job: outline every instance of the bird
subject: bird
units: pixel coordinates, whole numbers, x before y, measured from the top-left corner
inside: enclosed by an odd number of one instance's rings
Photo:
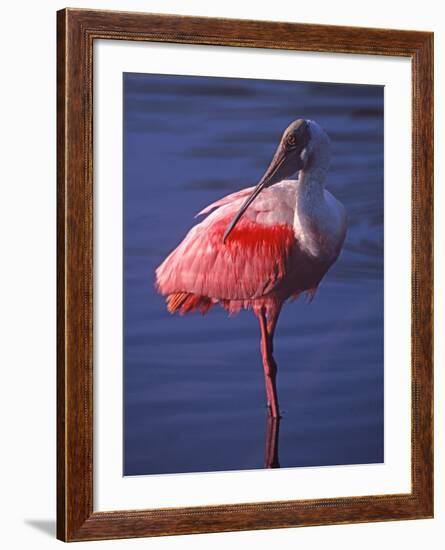
[[[295,299],[304,293],[311,302],[321,281],[342,252],[347,230],[347,219],[345,207],[325,187],[331,154],[331,142],[325,130],[314,120],[300,118],[292,122],[284,131],[270,163],[257,185],[230,194],[205,207],[195,216],[206,216],[203,220],[192,227],[181,242],[165,259],[155,271],[155,285],[157,292],[164,297],[168,312],[183,315],[196,311],[206,314],[216,303],[233,315],[244,309],[252,310],[259,321],[261,350],[268,414],[273,418],[281,418],[277,389],[277,364],[274,358],[274,334],[283,303]]]

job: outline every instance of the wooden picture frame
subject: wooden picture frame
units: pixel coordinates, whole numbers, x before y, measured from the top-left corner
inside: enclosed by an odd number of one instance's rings
[[[57,13],[58,48],[57,59],[58,226],[58,303],[57,538],[66,541],[73,541],[261,529],[330,524],[428,518],[433,517],[433,280],[433,34],[426,32],[330,26],[69,9]],[[180,508],[93,512],[93,208],[92,122],[93,118],[93,42],[99,39],[110,40],[147,41],[307,51],[409,57],[412,64],[412,403],[411,493],[402,494],[308,500],[282,501]]]

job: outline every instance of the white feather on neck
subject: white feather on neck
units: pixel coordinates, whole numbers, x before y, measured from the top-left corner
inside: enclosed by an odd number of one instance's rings
[[[344,239],[346,227],[344,207],[325,188],[325,182],[330,160],[330,142],[326,133],[314,122],[310,120],[311,136],[311,141],[304,152],[306,165],[300,173],[296,189],[294,219],[293,225],[296,238],[302,250],[310,255],[319,259],[328,261],[335,258]]]

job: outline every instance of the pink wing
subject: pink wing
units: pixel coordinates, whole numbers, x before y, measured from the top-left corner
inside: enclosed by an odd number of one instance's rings
[[[229,196],[209,206],[205,211],[223,205],[200,224],[192,228],[181,243],[156,270],[156,284],[160,293],[167,296],[175,295],[180,306],[185,294],[206,298],[210,302],[229,300],[245,300],[254,299],[269,293],[285,275],[289,266],[289,260],[295,238],[292,225],[287,223],[271,225],[263,225],[252,220],[252,215],[243,217],[229,236],[224,245],[223,234],[239,206],[239,202],[228,204]],[[237,194],[237,200],[248,194],[249,189]],[[169,304],[169,309],[175,311],[175,307]]]
[[[253,191],[254,187],[249,187],[251,188],[246,188],[228,195],[212,203],[200,211],[195,217],[198,217],[202,215],[208,214],[217,208],[234,202],[240,199],[246,198]]]

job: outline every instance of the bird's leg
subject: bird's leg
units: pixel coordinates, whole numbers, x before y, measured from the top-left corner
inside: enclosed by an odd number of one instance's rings
[[[276,381],[277,367],[272,354],[273,345],[272,338],[269,333],[268,328],[268,322],[264,308],[261,308],[258,315],[259,317],[261,333],[261,351],[263,362],[267,400],[270,415],[275,418],[280,418],[276,386]]]
[[[281,309],[281,304],[275,307],[273,311],[271,309],[268,313],[267,318],[267,329],[269,337],[270,343],[270,352],[273,356],[273,343],[275,330],[278,319]]]

